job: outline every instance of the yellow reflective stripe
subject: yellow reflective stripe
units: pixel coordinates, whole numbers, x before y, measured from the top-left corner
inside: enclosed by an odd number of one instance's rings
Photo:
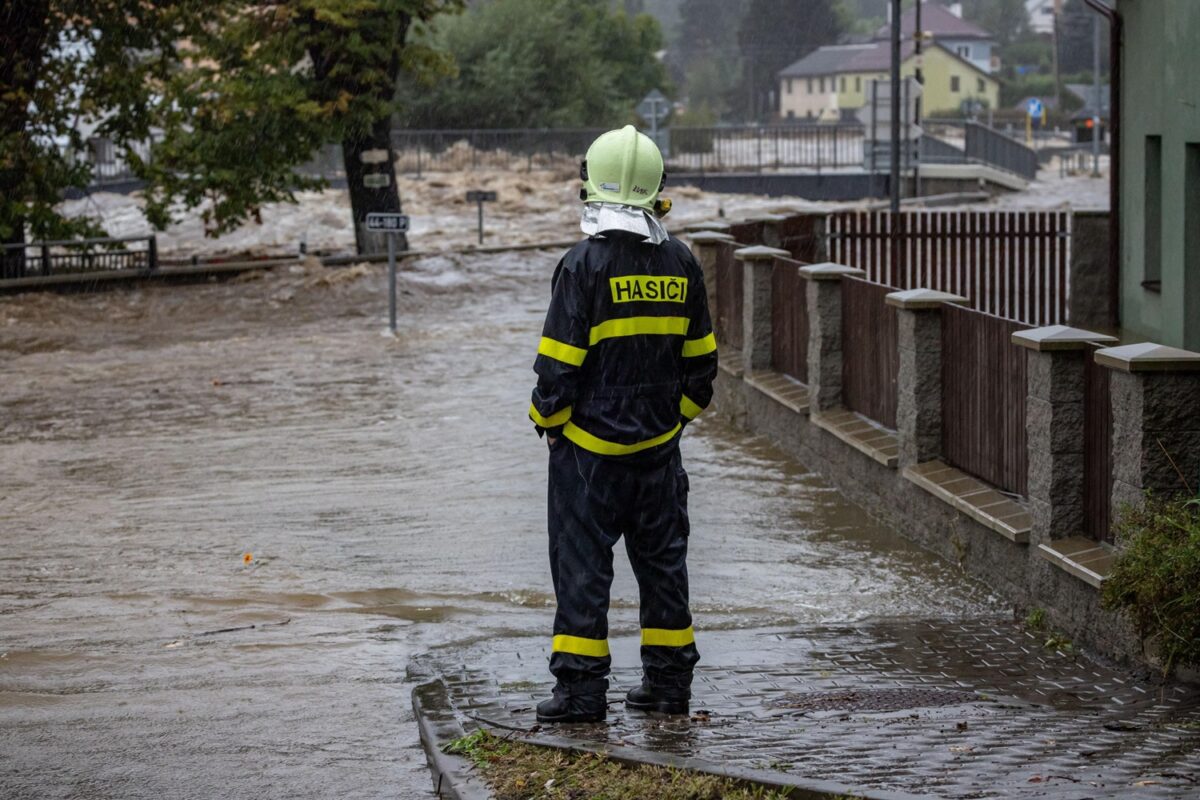
[[[608,320],[591,328],[589,339],[591,346],[604,339],[644,334],[657,335],[686,335],[689,323],[686,317],[648,317],[644,316]]]
[[[553,638],[552,651],[592,657],[605,657],[609,655],[609,648],[607,640],[595,639],[565,635],[555,635]]]
[[[692,420],[701,413],[704,409],[685,395],[682,395],[680,402],[680,412],[687,419]]]
[[[642,629],[641,645],[646,646],[682,647],[695,642],[693,627],[689,626],[688,628],[679,630],[665,629]]]
[[[538,349],[538,353],[574,366],[582,366],[588,351],[547,337],[542,337]]]
[[[701,339],[689,340],[684,340],[682,356],[686,357],[695,357],[709,354],[717,349],[715,337],[713,333],[711,333]]]
[[[562,425],[571,417],[572,407],[569,406],[547,417],[543,417],[537,410],[535,406],[531,403],[529,411],[530,418],[538,425],[545,428],[556,427]]]
[[[567,422],[563,430],[563,435],[575,444],[597,454],[618,456],[636,453],[659,445],[667,442],[679,432],[682,426],[678,423],[669,431],[657,437],[632,444],[620,444],[601,439],[579,428],[571,422]]]

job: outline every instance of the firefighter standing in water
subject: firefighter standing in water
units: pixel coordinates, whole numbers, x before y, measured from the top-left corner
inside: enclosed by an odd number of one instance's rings
[[[642,685],[627,693],[627,708],[680,714],[688,712],[693,669],[698,660],[689,608],[686,557],[689,529],[687,510],[688,480],[679,456],[680,431],[710,403],[717,356],[701,269],[688,248],[668,235],[659,221],[671,204],[658,196],[666,180],[662,156],[651,139],[628,126],[601,135],[591,146],[581,167],[584,232],[589,236],[571,249],[559,263],[552,278],[552,295],[534,368],[538,376],[529,415],[549,444],[549,554],[557,604],[550,669],[557,681],[552,698],[538,704],[537,717],[542,722],[591,722],[604,720],[610,663],[607,616],[613,571],[612,549],[622,535],[640,590]]]

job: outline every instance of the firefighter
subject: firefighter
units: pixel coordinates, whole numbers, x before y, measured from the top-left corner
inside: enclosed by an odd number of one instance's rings
[[[582,231],[589,235],[562,258],[553,274],[551,299],[534,367],[538,379],[528,414],[549,445],[548,515],[550,564],[557,602],[550,669],[557,681],[551,698],[539,704],[536,717],[542,722],[592,722],[604,720],[610,663],[607,615],[613,571],[613,547],[622,536],[639,586],[643,684],[627,693],[626,706],[634,709],[679,714],[688,712],[693,669],[698,659],[689,608],[686,561],[689,527],[687,508],[688,479],[680,460],[680,433],[710,402],[718,361],[701,269],[688,248],[668,235],[660,221],[671,204],[659,196],[666,179],[661,153],[650,138],[627,126],[596,138],[581,166]]]

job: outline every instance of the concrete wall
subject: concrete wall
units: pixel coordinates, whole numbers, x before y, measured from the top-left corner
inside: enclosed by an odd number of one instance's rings
[[[1200,69],[1200,4],[1194,0],[1118,0],[1117,9],[1124,19],[1121,88],[1121,319],[1124,329],[1139,337],[1193,350],[1200,349],[1200,101],[1197,79]],[[1147,163],[1147,151],[1157,148],[1162,157],[1157,170],[1159,190],[1147,194],[1147,179],[1154,183],[1155,165]],[[1143,286],[1144,280],[1160,277],[1161,287]]]

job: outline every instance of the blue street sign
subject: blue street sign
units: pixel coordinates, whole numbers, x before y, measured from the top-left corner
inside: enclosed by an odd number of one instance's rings
[[[1030,98],[1027,104],[1027,112],[1030,117],[1040,119],[1044,112],[1043,102],[1037,98]]]

